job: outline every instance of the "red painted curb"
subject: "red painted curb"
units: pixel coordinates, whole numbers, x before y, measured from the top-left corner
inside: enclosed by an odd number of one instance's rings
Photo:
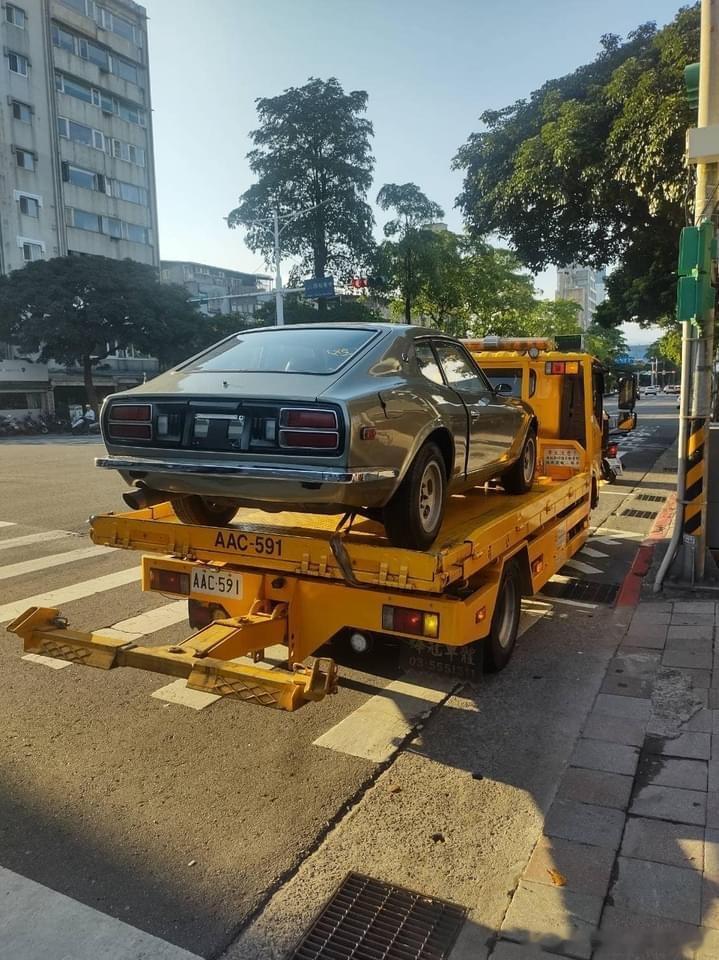
[[[616,600],[615,607],[633,607],[638,605],[640,598],[642,581],[651,568],[653,557],[657,544],[664,539],[674,517],[676,505],[676,494],[672,493],[668,498],[662,510],[657,516],[648,535],[638,548],[629,571],[623,581]]]

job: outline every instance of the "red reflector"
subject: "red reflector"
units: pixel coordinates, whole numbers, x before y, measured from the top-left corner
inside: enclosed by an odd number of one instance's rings
[[[167,593],[189,595],[190,591],[190,576],[186,573],[160,568],[150,568],[150,589]]]
[[[282,426],[298,428],[325,429],[336,429],[337,425],[337,419],[334,411],[299,409],[286,409],[282,411]]]
[[[609,443],[607,449],[607,454],[609,457],[616,458],[618,451],[618,443]]]
[[[337,449],[339,442],[339,437],[337,432],[322,433],[307,431],[296,431],[282,430],[280,433],[280,445],[286,447],[322,449]]]
[[[132,405],[128,404],[111,404],[109,411],[109,419],[116,421],[151,421],[151,404]]]
[[[439,617],[436,613],[388,605],[384,605],[382,609],[382,627],[386,630],[437,639],[439,635]]]
[[[108,425],[108,433],[110,437],[115,438],[151,439],[152,435],[151,425],[139,423],[118,423],[110,422]]]

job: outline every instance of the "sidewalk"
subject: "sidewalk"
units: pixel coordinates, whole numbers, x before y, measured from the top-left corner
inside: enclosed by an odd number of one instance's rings
[[[655,601],[648,597],[638,604],[589,714],[544,823],[543,836],[537,843],[507,912],[491,956],[495,960],[527,960],[552,955],[599,960],[666,960],[719,958],[719,657],[713,652],[718,604],[702,600]]]

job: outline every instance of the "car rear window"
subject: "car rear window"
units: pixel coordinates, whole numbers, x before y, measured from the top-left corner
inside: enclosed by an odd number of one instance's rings
[[[355,330],[320,327],[313,329],[287,329],[242,332],[216,345],[193,360],[188,366],[195,370],[279,372],[314,374],[333,374],[350,360],[376,335],[376,331],[368,329]]]

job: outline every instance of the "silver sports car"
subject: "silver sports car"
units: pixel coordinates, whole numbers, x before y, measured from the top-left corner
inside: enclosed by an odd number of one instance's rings
[[[177,516],[186,523],[221,525],[229,523],[242,505],[265,509],[341,513],[352,510],[382,521],[393,545],[417,549],[428,548],[440,530],[447,494],[497,478],[509,493],[525,492],[532,485],[536,461],[536,420],[530,407],[520,401],[497,395],[461,342],[438,331],[406,325],[334,323],[253,329],[235,334],[152,381],[106,399],[100,421],[108,455],[95,461],[101,467],[117,470],[137,489],[124,498],[137,507],[170,498]]]

